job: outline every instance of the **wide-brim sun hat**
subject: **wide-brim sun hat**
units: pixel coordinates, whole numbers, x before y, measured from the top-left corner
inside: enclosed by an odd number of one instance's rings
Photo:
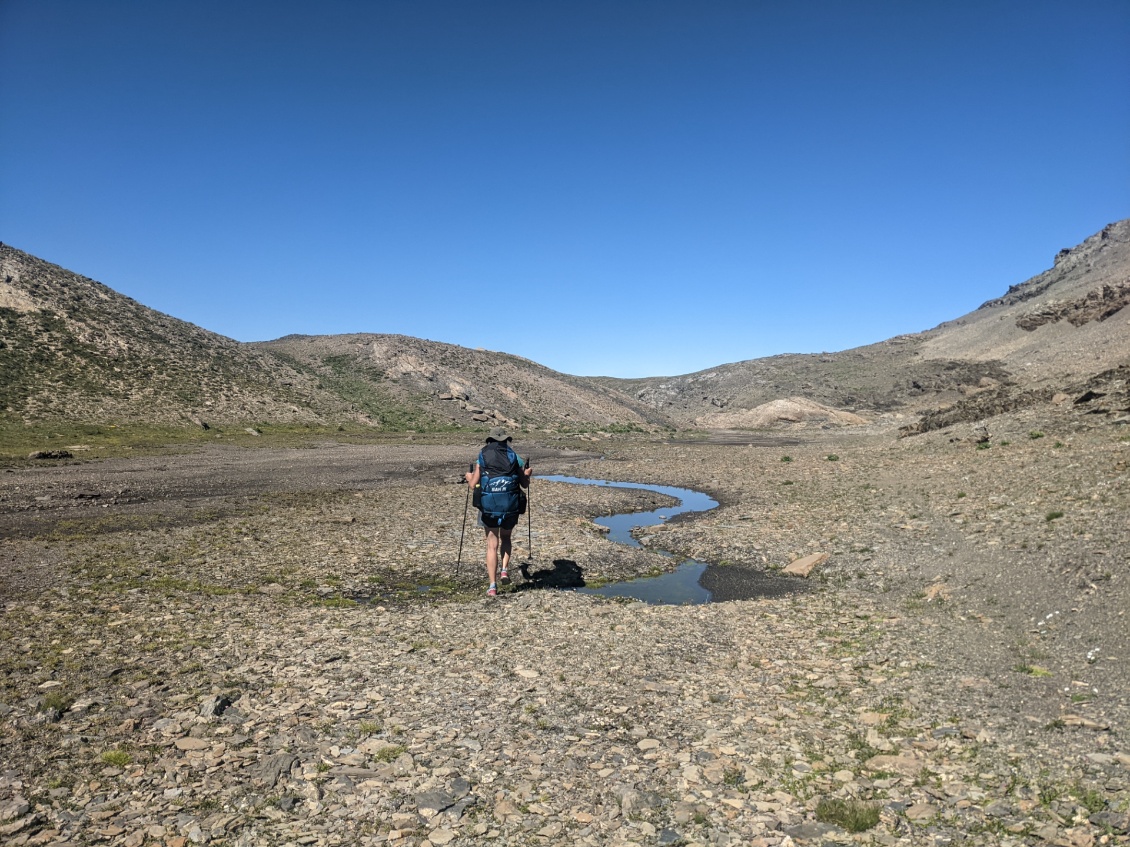
[[[494,441],[503,442],[511,440],[512,437],[506,429],[502,427],[496,427],[491,429],[486,441]]]

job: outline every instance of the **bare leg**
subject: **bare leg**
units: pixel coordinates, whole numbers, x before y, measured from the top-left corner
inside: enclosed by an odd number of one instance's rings
[[[486,569],[490,585],[495,585],[496,581],[496,574],[498,562],[498,554],[500,545],[499,528],[485,528],[486,546]],[[508,560],[504,555],[504,563]]]
[[[511,537],[512,533],[512,529],[501,529],[500,549],[501,555],[501,569],[508,572],[512,549]]]

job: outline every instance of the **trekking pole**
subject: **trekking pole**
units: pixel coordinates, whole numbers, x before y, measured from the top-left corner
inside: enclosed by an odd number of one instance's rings
[[[463,516],[463,522],[461,532],[457,562],[457,567],[461,566],[461,554],[464,537],[471,490],[471,486],[467,483],[467,491],[465,501],[465,506]],[[472,463],[469,468],[469,472],[473,472],[474,464]]]
[[[529,557],[532,561],[533,556],[532,545],[532,501],[530,495],[532,491],[532,473],[530,477],[527,481],[527,511],[528,533],[528,539]],[[531,467],[527,459],[527,468]]]

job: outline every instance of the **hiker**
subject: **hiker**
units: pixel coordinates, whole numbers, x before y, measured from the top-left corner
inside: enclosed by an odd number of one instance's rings
[[[465,474],[465,479],[475,492],[475,506],[480,509],[479,524],[484,527],[486,543],[486,567],[489,584],[487,596],[497,596],[496,574],[502,583],[510,582],[508,572],[511,553],[511,535],[521,513],[525,511],[527,499],[522,489],[528,488],[531,474],[530,465],[510,447],[511,436],[504,428],[493,428],[490,433],[470,472]]]

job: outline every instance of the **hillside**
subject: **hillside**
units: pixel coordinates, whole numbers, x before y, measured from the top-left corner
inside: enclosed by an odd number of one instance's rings
[[[278,340],[250,345],[285,360],[297,369],[313,375],[338,395],[365,410],[377,393],[400,408],[415,409],[435,425],[485,427],[494,425],[563,428],[649,428],[666,425],[663,418],[645,405],[589,379],[561,374],[529,360],[505,353],[467,348],[399,335],[355,334],[334,336],[291,335]]]
[[[1051,269],[1016,286],[969,314],[929,330],[841,352],[803,355],[789,354],[739,362],[681,376],[625,380],[602,378],[600,383],[621,390],[680,425],[720,428],[741,426],[742,418],[763,421],[763,416],[742,414],[774,401],[796,398],[830,407],[827,419],[835,419],[835,410],[846,410],[870,418],[885,412],[924,416],[928,420],[971,420],[1001,411],[1047,400],[1061,392],[1082,392],[1094,383],[1104,392],[1116,390],[1125,376],[1118,367],[1130,364],[1130,313],[1122,310],[1130,301],[1130,219],[1111,224],[1073,249],[1060,250]]]
[[[1130,360],[1130,219],[1112,224],[1074,248],[1059,251],[1052,268],[965,315],[930,330],[836,353],[782,355],[727,364],[688,375],[630,380],[568,376],[513,355],[394,335],[289,336],[274,341],[244,344],[155,311],[97,282],[0,244],[0,409],[14,419],[88,422],[356,425],[390,430],[507,427],[622,430],[679,427],[720,430],[794,426],[850,426],[884,417],[899,419],[908,434],[1090,392],[1097,412],[1119,412],[1128,406],[1126,375]]]
[[[148,308],[98,282],[0,244],[0,411],[20,420],[185,425],[302,424],[320,426],[348,424],[391,430],[461,427],[485,428],[496,424],[574,428],[649,428],[664,424],[660,415],[618,392],[585,379],[563,375],[518,357],[399,336],[366,335],[327,337],[293,336],[266,343],[244,344]]]
[[[317,423],[335,405],[332,397],[316,390],[309,379],[277,359],[186,322],[155,311],[95,281],[6,246],[0,246],[0,409],[28,420],[68,420],[103,423],[118,422],[170,424],[256,422]]]

